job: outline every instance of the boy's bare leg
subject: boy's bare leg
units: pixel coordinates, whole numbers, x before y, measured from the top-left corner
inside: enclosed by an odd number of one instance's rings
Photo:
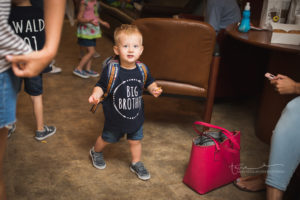
[[[283,194],[284,192],[276,188],[269,186],[267,186],[267,200],[282,200],[283,196]]]
[[[8,129],[4,128],[1,128],[0,131],[0,199],[2,200],[6,200],[6,196],[5,189],[3,173],[3,161],[6,147],[6,143],[7,139]]]
[[[135,163],[140,161],[141,160],[142,148],[141,141],[139,140],[128,140],[129,144],[130,144],[130,148],[132,159],[132,163]]]
[[[97,152],[102,152],[106,145],[110,144],[109,143],[104,141],[100,135],[97,139],[94,147],[94,151]]]
[[[43,112],[43,108],[42,95],[37,95],[39,96],[31,96],[31,98],[33,105],[34,115],[36,120],[37,130],[39,131],[43,131],[44,129]]]

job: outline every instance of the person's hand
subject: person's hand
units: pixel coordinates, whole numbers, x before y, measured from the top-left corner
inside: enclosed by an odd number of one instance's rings
[[[297,92],[296,87],[296,82],[287,76],[286,76],[279,74],[272,80],[271,79],[271,84],[273,84],[274,85],[276,90],[281,94],[295,94]]]
[[[54,56],[55,55],[52,55],[44,49],[44,50],[39,51],[35,51],[25,55],[10,55],[6,56],[7,60],[12,63],[12,69],[16,76],[23,77],[33,77],[39,75],[44,68],[51,62]]]
[[[92,20],[91,23],[96,26],[100,25],[99,24],[98,20],[96,19],[97,20]]]
[[[88,100],[90,104],[98,104],[100,101],[100,96],[95,93],[93,93],[89,98]]]
[[[161,87],[154,87],[152,90],[152,95],[157,98],[158,97],[161,95],[162,91],[163,91]]]
[[[103,20],[102,25],[109,29],[110,28],[110,24],[108,22],[104,21]]]

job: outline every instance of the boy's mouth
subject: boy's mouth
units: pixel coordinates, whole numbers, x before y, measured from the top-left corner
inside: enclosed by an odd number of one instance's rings
[[[133,58],[135,56],[131,55],[127,55],[128,58]]]

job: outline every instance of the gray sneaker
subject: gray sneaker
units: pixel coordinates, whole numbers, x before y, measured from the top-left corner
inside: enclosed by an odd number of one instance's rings
[[[8,128],[8,136],[6,137],[10,138],[10,137],[15,130],[16,128],[16,124],[14,123],[10,125],[7,125],[6,128]]]
[[[103,153],[101,152],[95,152],[94,150],[94,146],[91,150],[90,148],[90,155],[92,159],[92,163],[95,168],[100,169],[104,169],[106,166],[106,164],[104,160]]]
[[[130,168],[130,170],[136,174],[137,174],[138,178],[140,178],[142,180],[146,180],[150,179],[150,174],[144,166],[142,162],[138,161],[140,162],[137,162],[137,163],[133,165],[131,163]]]
[[[56,127],[52,126],[50,126],[44,125],[44,130],[42,131],[36,131],[36,134],[35,139],[40,140],[38,141],[43,140],[53,135],[53,133],[54,135],[56,131]]]

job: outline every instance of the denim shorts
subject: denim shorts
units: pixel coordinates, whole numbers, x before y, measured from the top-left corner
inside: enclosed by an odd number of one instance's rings
[[[17,93],[19,89],[20,81],[20,79],[13,74],[12,68],[1,73],[0,74],[0,128],[13,123],[16,121],[16,105]]]
[[[117,133],[118,132],[113,132],[105,130],[103,130],[102,135],[102,139],[107,142],[110,143],[115,143],[119,141],[126,133],[121,132]],[[136,132],[127,134],[127,140],[142,140],[143,138],[143,126],[141,126],[139,130]]]
[[[24,88],[25,92],[32,96],[38,96],[42,94],[43,92],[43,87],[42,74],[39,75],[31,78],[24,78]]]
[[[81,46],[88,47],[92,46],[96,46],[96,39],[86,39],[78,38],[78,42],[77,43]]]

